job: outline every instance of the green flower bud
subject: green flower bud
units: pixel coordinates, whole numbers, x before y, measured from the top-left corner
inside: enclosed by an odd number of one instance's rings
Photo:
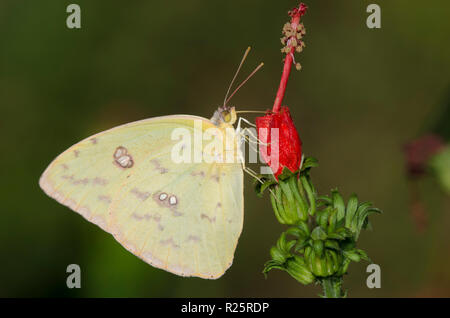
[[[284,263],[286,259],[286,254],[276,247],[274,245],[270,250],[270,254],[273,260],[274,260],[280,263]]]
[[[330,276],[337,272],[340,266],[340,263],[337,255],[335,251],[327,249],[325,253],[327,261],[327,267],[328,275]]]
[[[279,222],[283,224],[294,225],[304,222],[308,219],[308,206],[306,201],[300,194],[297,180],[298,174],[296,173],[284,178],[280,177],[277,185],[273,189],[273,193],[271,193],[271,202],[277,218]]]
[[[304,260],[301,257],[297,256],[293,256],[295,257],[289,259],[286,264],[286,271],[295,279],[301,283],[305,285],[312,283],[315,279],[314,275],[311,272],[307,267]]]
[[[324,277],[328,276],[327,269],[326,258],[324,257],[320,257],[315,253],[314,249],[311,249],[307,254],[305,250],[305,257],[308,267],[313,274],[318,277]]]

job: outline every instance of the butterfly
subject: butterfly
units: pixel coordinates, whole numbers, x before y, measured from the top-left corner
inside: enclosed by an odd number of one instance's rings
[[[192,276],[209,279],[220,278],[232,264],[235,250],[243,227],[244,206],[243,183],[243,164],[241,155],[236,145],[239,138],[240,121],[236,130],[233,126],[237,119],[235,108],[226,106],[228,93],[248,53],[248,48],[225,97],[224,105],[218,108],[211,119],[188,115],[177,115],[157,117],[138,121],[119,126],[84,139],[57,156],[40,177],[39,184],[45,193],[60,203],[68,207],[113,236],[123,247],[149,264],[156,267],[181,276]],[[174,131],[182,129],[192,135],[203,134],[212,129],[229,137],[231,130],[232,147],[235,151],[231,162],[218,161],[208,162],[195,160],[178,162],[173,158],[175,148],[190,153],[205,153],[207,146],[203,144],[187,143],[179,138],[174,138]],[[215,149],[214,156],[223,158],[230,149],[224,147],[220,150]],[[220,139],[224,144],[226,139]]]

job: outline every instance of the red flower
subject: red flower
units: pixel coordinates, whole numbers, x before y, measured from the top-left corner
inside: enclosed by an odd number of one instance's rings
[[[292,119],[288,107],[284,106],[278,113],[269,113],[265,116],[256,118],[256,124],[258,133],[258,137],[261,142],[260,147],[260,152],[262,157],[271,168],[276,178],[281,174],[284,167],[287,167],[291,172],[295,172],[300,168],[302,153],[302,143]]]
[[[300,21],[301,17],[306,13],[307,6],[300,2],[300,5],[289,12],[290,22],[284,25],[282,42],[285,46],[281,51],[286,54],[282,76],[273,107],[272,112],[268,112],[265,116],[256,118],[256,124],[258,132],[258,137],[261,142],[260,147],[260,153],[264,160],[271,168],[276,178],[282,173],[284,167],[288,168],[291,172],[296,172],[300,167],[302,155],[302,144],[297,131],[290,115],[289,108],[286,106],[281,107],[291,69],[294,62],[294,53],[302,51],[305,45],[302,39],[306,31],[303,25]],[[299,70],[301,65],[297,62],[296,66]]]

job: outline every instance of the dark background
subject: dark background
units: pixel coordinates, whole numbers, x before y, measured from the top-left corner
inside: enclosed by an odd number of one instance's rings
[[[74,143],[96,132],[131,121],[155,116],[184,113],[209,117],[221,102],[232,75],[246,47],[251,45],[253,49],[243,69],[241,78],[263,60],[266,65],[231,101],[239,110],[264,110],[272,105],[282,69],[281,28],[287,20],[287,11],[296,5],[298,1],[217,0],[163,1],[73,1],[81,6],[82,28],[78,30],[66,28],[66,7],[72,1],[50,1],[0,0],[0,115],[2,181],[0,223],[0,297],[49,296],[232,297],[315,297],[321,290],[317,287],[299,285],[285,273],[272,271],[266,280],[261,272],[270,248],[284,228],[277,223],[267,197],[260,199],[254,194],[250,178],[246,177],[244,228],[232,267],[221,279],[214,281],[179,277],[151,267],[126,251],[110,235],[45,195],[38,186],[39,176],[54,157]],[[352,1],[310,0],[308,13],[303,20],[307,30],[305,51],[297,57],[304,70],[292,74],[284,103],[289,105],[302,139],[305,153],[318,158],[321,166],[313,171],[313,180],[323,195],[336,185],[346,197],[356,191],[361,200],[370,200],[386,213],[371,219],[375,231],[362,233],[359,244],[382,269],[382,289],[368,289],[365,284],[367,263],[351,264],[344,286],[352,297],[379,297],[450,296],[449,198],[432,177],[425,177],[418,184],[422,201],[429,219],[427,228],[419,233],[411,216],[409,182],[406,177],[402,148],[404,143],[430,130],[438,120],[448,122],[442,110],[449,92],[450,50],[450,1],[394,0]],[[82,272],[82,289],[70,291],[65,285],[67,264],[80,264]],[[382,29],[367,29],[366,6],[377,2],[382,8]]]

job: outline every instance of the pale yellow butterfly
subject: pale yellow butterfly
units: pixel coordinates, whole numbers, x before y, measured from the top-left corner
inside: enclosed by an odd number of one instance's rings
[[[80,214],[88,220],[114,236],[125,248],[151,265],[182,276],[194,276],[211,279],[219,278],[231,266],[237,244],[243,225],[243,163],[237,146],[232,147],[233,160],[229,162],[174,162],[172,155],[175,147],[180,146],[180,141],[173,137],[173,131],[182,128],[190,132],[192,136],[203,133],[213,127],[228,136],[236,120],[236,110],[223,104],[210,120],[201,117],[186,115],[177,115],[152,118],[119,126],[92,136],[76,144],[58,156],[42,174],[39,184],[46,194]],[[194,142],[188,146],[191,153],[207,151],[204,144],[199,145]],[[230,149],[225,145],[221,152],[215,154],[223,158]],[[235,146],[239,135],[234,132],[232,142]],[[247,49],[238,70],[248,53]]]

